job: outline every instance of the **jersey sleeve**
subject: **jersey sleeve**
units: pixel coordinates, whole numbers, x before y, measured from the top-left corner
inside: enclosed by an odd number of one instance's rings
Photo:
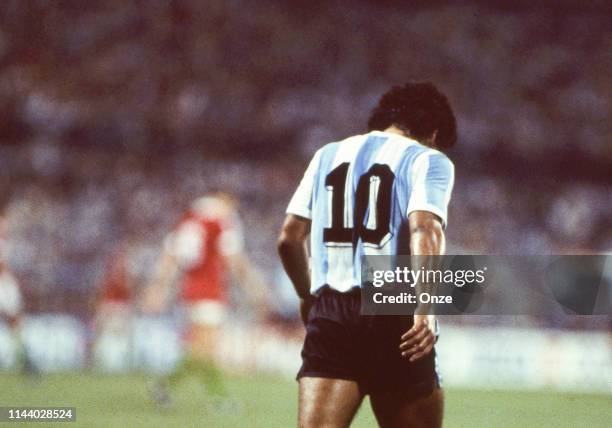
[[[450,199],[454,183],[454,165],[443,153],[428,151],[419,156],[415,161],[412,168],[410,180],[412,189],[408,205],[407,215],[414,211],[428,211],[438,216],[442,221],[444,227],[447,223],[447,209]]]
[[[240,221],[236,216],[225,224],[219,239],[219,248],[221,253],[226,257],[234,256],[241,253],[244,249],[244,238],[242,225]]]
[[[310,219],[312,218],[312,198],[315,179],[319,164],[320,155],[321,151],[319,149],[314,156],[305,172],[303,177],[287,208],[286,213],[289,214],[293,214]]]
[[[190,220],[183,223],[165,239],[165,244],[166,250],[174,257],[182,268],[186,269],[190,268],[203,258],[206,250],[205,245],[205,237],[206,231],[202,225],[195,221]]]
[[[10,318],[16,317],[23,311],[22,298],[18,282],[10,273],[6,272],[0,275],[0,315],[4,315]]]

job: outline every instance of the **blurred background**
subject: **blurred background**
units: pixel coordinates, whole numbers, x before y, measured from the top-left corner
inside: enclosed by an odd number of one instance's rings
[[[238,197],[248,253],[263,272],[275,296],[273,321],[255,323],[252,311],[237,300],[224,344],[229,364],[292,376],[298,367],[301,332],[289,283],[281,272],[274,245],[286,205],[315,149],[328,142],[364,132],[370,110],[387,87],[413,79],[433,80],[448,96],[458,119],[459,141],[449,155],[456,165],[456,186],[450,206],[448,236],[452,254],[604,254],[612,249],[612,57],[611,7],[607,2],[547,1],[515,1],[512,6],[486,1],[447,2],[329,1],[149,0],[145,1],[5,0],[0,4],[0,196],[3,215],[0,250],[24,297],[24,339],[42,370],[104,369],[121,371],[136,369],[167,370],[181,354],[180,335],[171,315],[161,319],[141,318],[134,303],[134,322],[103,346],[92,343],[97,297],[119,247],[136,297],[150,279],[165,236],[195,198],[212,189],[224,189]],[[450,317],[444,320],[447,339],[440,342],[443,373],[452,386],[472,388],[546,388],[612,393],[612,325],[609,317],[563,317],[537,319],[522,317]],[[16,359],[8,328],[0,329],[0,368],[13,369]],[[259,340],[241,341],[245,324],[259,331]],[[518,343],[529,343],[530,354],[518,353]]]

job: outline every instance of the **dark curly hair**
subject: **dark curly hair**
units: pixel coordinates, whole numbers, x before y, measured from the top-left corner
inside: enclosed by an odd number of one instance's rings
[[[384,130],[393,124],[412,137],[420,141],[427,139],[437,130],[436,139],[436,147],[442,149],[448,149],[454,145],[457,138],[455,117],[446,96],[439,91],[431,82],[410,82],[400,86],[394,86],[382,96],[378,104],[372,112],[368,122],[368,130]]]

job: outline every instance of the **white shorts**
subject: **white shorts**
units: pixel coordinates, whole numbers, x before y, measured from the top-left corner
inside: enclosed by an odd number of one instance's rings
[[[0,273],[0,316],[2,315],[13,318],[19,315],[22,310],[22,299],[20,290],[16,280],[8,271]]]
[[[125,332],[129,329],[133,314],[133,310],[130,304],[123,302],[108,301],[102,303],[99,309],[101,329],[107,332],[121,333]]]
[[[227,317],[228,312],[227,305],[221,302],[214,300],[199,300],[199,301],[187,304],[186,307],[190,322],[197,325],[206,326],[218,326],[224,323]]]

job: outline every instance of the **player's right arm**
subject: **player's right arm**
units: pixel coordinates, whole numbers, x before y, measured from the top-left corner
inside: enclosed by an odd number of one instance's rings
[[[443,154],[434,151],[425,153],[416,161],[412,171],[411,180],[413,189],[408,206],[408,221],[410,237],[410,248],[413,259],[413,269],[423,268],[428,270],[436,268],[433,264],[439,260],[435,257],[445,253],[445,242],[444,227],[447,221],[447,209],[454,182],[454,167],[451,161]],[[415,312],[413,327],[406,332],[401,338],[400,349],[402,355],[412,361],[418,360],[431,352],[436,340],[436,319],[430,308],[420,303]],[[431,288],[436,285],[420,283],[416,285],[417,296],[425,292],[432,292]]]
[[[321,149],[314,156],[305,172],[301,181],[287,208],[287,215],[277,242],[277,248],[283,265],[288,276],[292,282],[300,301],[300,311],[303,322],[307,322],[307,316],[314,299],[310,291],[311,284],[308,255],[306,243],[310,233],[312,213],[312,196],[321,154]]]
[[[413,268],[429,270],[436,268],[433,264],[436,260],[435,256],[444,254],[445,248],[445,239],[441,218],[429,211],[415,211],[409,214],[410,245],[413,264]],[[406,332],[401,338],[400,349],[403,356],[408,358],[412,362],[424,357],[432,350],[436,340],[436,319],[430,309],[420,304],[415,311],[413,327]],[[430,292],[433,285],[418,283],[416,287],[417,296],[425,292]]]
[[[300,299],[300,310],[302,319],[305,324],[309,310],[314,298],[310,292],[310,277],[308,257],[306,242],[310,232],[311,221],[309,219],[292,214],[288,214],[281,230],[277,245],[278,251],[284,268],[293,284],[297,294]]]

